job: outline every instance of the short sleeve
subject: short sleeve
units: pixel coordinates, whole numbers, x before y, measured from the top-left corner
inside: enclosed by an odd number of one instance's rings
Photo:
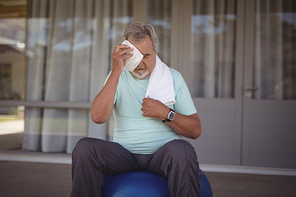
[[[176,111],[184,115],[191,115],[197,112],[190,93],[186,83],[180,73],[174,70],[173,71],[172,75],[174,80],[175,96],[176,104],[175,102],[174,107],[175,111]]]

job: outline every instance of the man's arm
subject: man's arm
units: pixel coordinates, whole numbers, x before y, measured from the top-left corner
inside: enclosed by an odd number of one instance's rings
[[[198,114],[196,113],[189,116],[184,115],[177,112],[175,112],[175,116],[173,120],[171,122],[167,122],[176,132],[182,136],[187,137],[193,139],[197,139],[201,134],[201,123]],[[165,120],[170,110],[167,106],[160,102],[160,101],[149,98],[144,98],[143,101],[141,110],[143,111],[143,116],[146,117],[157,118],[163,120]]]
[[[129,47],[125,45],[116,45],[112,54],[112,71],[106,83],[100,92],[95,98],[92,104],[91,111],[91,118],[93,122],[100,124],[104,123],[109,120],[112,114],[112,113],[116,91],[120,75],[123,70],[124,63],[124,59],[131,57],[133,55],[128,53],[129,52],[133,50]]]

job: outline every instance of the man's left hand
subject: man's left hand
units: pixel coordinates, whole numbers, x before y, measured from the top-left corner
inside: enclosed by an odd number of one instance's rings
[[[148,97],[149,98],[144,98],[143,101],[141,111],[143,111],[142,115],[145,117],[156,118],[160,118],[158,119],[165,120],[167,117],[168,112],[169,114],[170,109],[164,104],[158,100],[153,99]]]

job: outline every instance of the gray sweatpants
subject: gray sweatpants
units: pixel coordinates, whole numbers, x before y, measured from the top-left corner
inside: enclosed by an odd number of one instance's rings
[[[88,197],[101,197],[101,189],[103,178],[103,174],[113,174],[134,171],[147,171],[156,173],[168,179],[170,193],[172,197],[199,197],[200,184],[199,173],[199,164],[194,149],[190,143],[184,140],[174,140],[167,143],[156,151],[154,154],[133,154],[121,146],[120,144],[93,138],[83,138],[77,143],[72,155],[72,190],[71,197]]]

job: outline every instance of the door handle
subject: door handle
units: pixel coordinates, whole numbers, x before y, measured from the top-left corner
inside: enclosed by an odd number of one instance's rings
[[[248,87],[244,90],[249,91],[255,91],[260,89],[257,87]]]

